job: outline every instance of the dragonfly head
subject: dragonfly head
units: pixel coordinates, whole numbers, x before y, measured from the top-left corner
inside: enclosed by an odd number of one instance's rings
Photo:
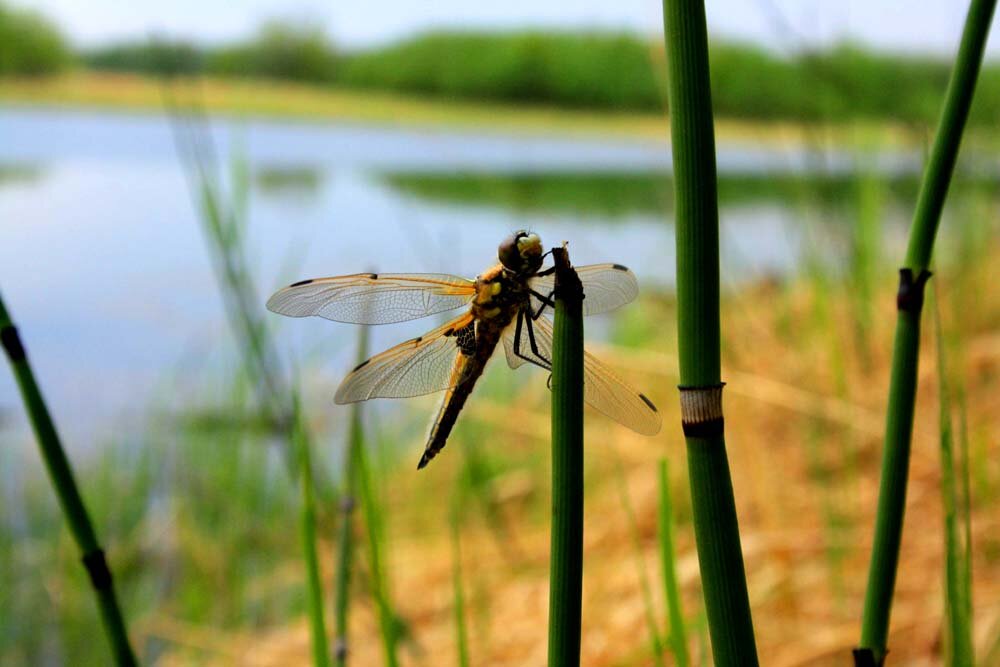
[[[516,274],[527,274],[536,272],[542,265],[542,244],[540,238],[537,234],[523,230],[519,230],[508,237],[501,243],[498,249],[498,258],[504,268]]]

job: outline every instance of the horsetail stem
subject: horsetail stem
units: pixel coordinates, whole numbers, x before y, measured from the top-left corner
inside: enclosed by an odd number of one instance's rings
[[[881,476],[874,538],[863,613],[860,645],[854,652],[857,665],[881,665],[885,659],[891,606],[899,558],[916,394],[923,288],[930,276],[929,267],[936,233],[950,183],[980,68],[996,0],[971,0],[955,65],[947,90],[944,105],[930,159],[922,179],[904,266],[901,270],[897,304],[897,322],[894,340]]]
[[[100,613],[116,664],[120,666],[133,666],[137,662],[128,638],[126,626],[113,586],[112,576],[75,480],[73,472],[15,326],[0,297],[0,339],[13,372],[54,489],[71,532],[82,553],[82,561],[88,573],[97,598]]]
[[[583,555],[583,340],[582,285],[570,263],[566,248],[555,248],[552,253],[555,264],[555,313],[552,349],[552,516],[550,570],[548,667],[577,667],[580,662]]]
[[[718,213],[714,134],[710,85],[705,10],[703,0],[663,0],[676,210],[678,334],[683,427],[685,432],[696,541],[713,652],[716,665],[757,665],[757,657],[733,491],[724,437],[721,376]]]

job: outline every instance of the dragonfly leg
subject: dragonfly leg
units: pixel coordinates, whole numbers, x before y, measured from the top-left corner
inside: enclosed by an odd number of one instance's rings
[[[524,309],[518,311],[518,314],[515,329],[513,349],[515,356],[531,363],[538,365],[542,365],[539,361],[544,362],[546,369],[550,369],[551,363],[540,354],[533,336],[533,329]],[[529,343],[535,358],[529,357],[521,353],[522,329],[526,321],[529,334]]]
[[[540,293],[532,289],[529,289],[530,293],[537,298],[541,303],[541,305],[536,312],[531,313],[531,320],[537,320],[542,314],[545,308],[548,307],[554,308],[555,306],[553,299],[555,293],[554,290],[547,296]]]
[[[535,277],[542,277],[550,275],[556,271],[554,266],[534,274]],[[552,249],[543,255],[542,258],[543,259],[552,253]]]
[[[533,321],[528,318],[524,318],[528,334],[528,337],[531,350],[534,355],[545,364],[544,366],[547,370],[551,370],[551,361],[543,356],[540,352],[537,345],[534,334]]]

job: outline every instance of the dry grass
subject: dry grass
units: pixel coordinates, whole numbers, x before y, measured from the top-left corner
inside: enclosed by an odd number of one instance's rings
[[[877,294],[878,317],[870,334],[870,360],[844,366],[848,389],[837,391],[831,360],[838,346],[845,359],[856,360],[848,299],[832,298],[833,325],[812,325],[816,296],[807,283],[789,287],[762,285],[725,301],[725,318],[728,440],[761,662],[771,666],[849,665],[849,650],[857,639],[876,499],[882,416],[894,314],[891,284]],[[656,460],[663,455],[671,457],[678,511],[678,563],[692,650],[698,656],[699,579],[683,471],[684,443],[677,422],[674,362],[672,332],[664,332],[654,352],[618,349],[600,350],[638,384],[650,388],[665,412],[665,431],[652,440],[638,436],[591,414],[588,437],[583,663],[595,667],[652,664],[632,543],[612,473],[615,457],[621,456],[651,578],[659,583],[656,549]],[[511,464],[493,486],[493,494],[514,529],[510,540],[501,545],[477,513],[472,512],[462,535],[472,664],[499,666],[545,665],[548,534],[545,518],[548,498],[545,444],[531,435],[547,429],[544,382],[536,379],[525,392],[518,410],[474,400],[471,414],[492,435],[486,449],[501,448]],[[401,654],[405,665],[448,665],[456,662],[446,495],[462,462],[459,440],[429,470],[418,474],[405,465],[392,473],[387,512],[390,523],[389,563],[394,601],[412,626],[412,638]],[[961,370],[968,392],[973,471],[974,594],[977,650],[981,658],[996,640],[1000,613],[1000,519],[994,509],[1000,473],[996,436],[1000,423],[1000,289],[979,292],[973,309],[943,271],[937,273],[947,329],[961,333],[965,342]],[[940,665],[943,554],[938,462],[936,381],[930,332],[925,334],[908,507],[890,641],[893,665]],[[177,649],[162,664],[199,663],[257,665],[307,664],[310,642],[305,619],[265,632],[242,632],[226,636],[162,619],[148,619],[139,632],[171,640]],[[361,592],[352,623],[355,665],[381,664],[375,609]],[[648,302],[645,309],[653,321],[670,321],[671,304]],[[332,543],[323,547],[327,581],[332,576]],[[988,265],[965,278],[988,285]],[[659,617],[663,618],[662,587],[654,588]],[[293,576],[281,586],[299,585]]]

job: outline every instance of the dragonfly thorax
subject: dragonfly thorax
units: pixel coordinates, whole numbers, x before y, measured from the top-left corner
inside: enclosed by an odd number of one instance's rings
[[[508,322],[514,317],[521,306],[530,299],[526,276],[515,274],[499,263],[476,278],[476,291],[473,303],[473,316],[480,320],[497,318],[504,322]]]

